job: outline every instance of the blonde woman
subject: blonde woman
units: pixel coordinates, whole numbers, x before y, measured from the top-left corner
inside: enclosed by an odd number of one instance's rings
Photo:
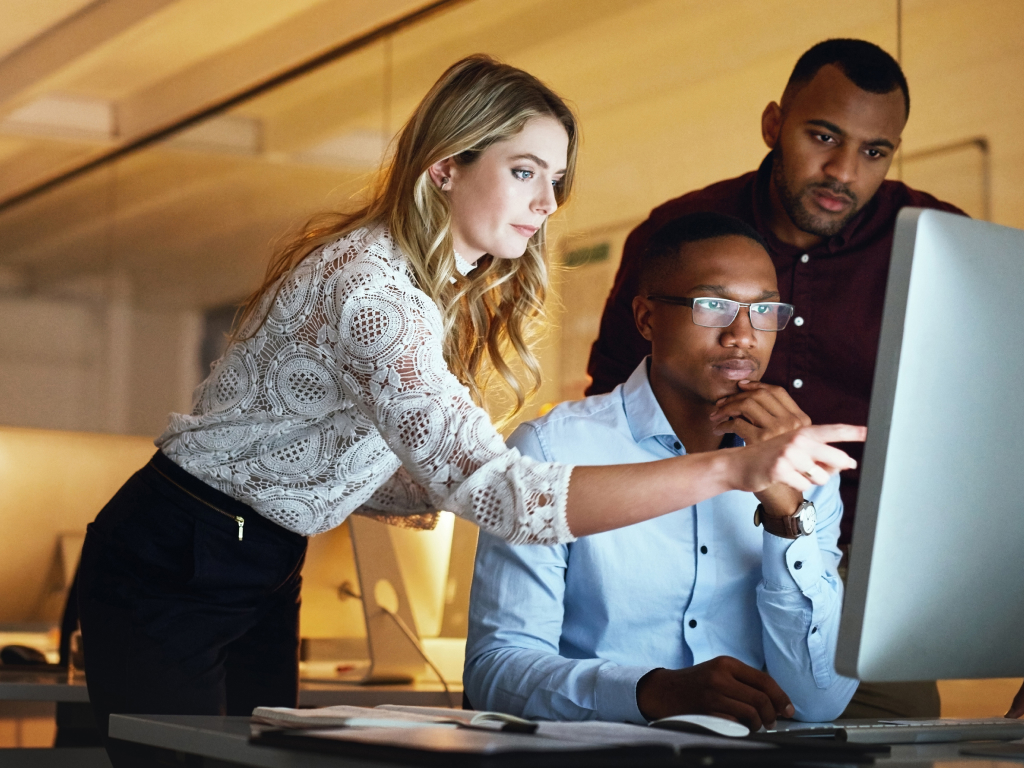
[[[519,403],[540,375],[526,340],[528,327],[541,313],[546,289],[545,230],[547,219],[567,198],[573,184],[579,137],[576,119],[560,98],[529,74],[479,55],[456,63],[440,78],[404,127],[378,192],[364,209],[314,225],[280,254],[244,311],[232,344],[198,391],[192,415],[174,414],[152,461],[131,479],[90,526],[82,561],[80,602],[91,697],[104,727],[109,712],[245,714],[256,705],[295,705],[299,584],[306,537],[338,526],[354,511],[428,526],[437,509],[446,509],[511,542],[549,544],[638,522],[688,506],[731,489],[758,491],[777,481],[803,490],[853,463],[824,441],[862,439],[862,430],[850,427],[811,427],[761,444],[637,465],[582,467],[537,463],[506,447],[479,403],[486,369],[510,386]]]

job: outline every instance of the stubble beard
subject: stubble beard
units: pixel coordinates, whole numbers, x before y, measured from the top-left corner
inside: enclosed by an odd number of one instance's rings
[[[828,181],[811,183],[796,191],[792,189],[786,174],[781,146],[776,146],[773,151],[772,170],[772,179],[782,207],[794,225],[803,232],[822,238],[829,238],[841,231],[846,225],[860,210],[857,197],[849,188],[836,181]],[[823,215],[816,215],[809,210],[804,202],[805,195],[815,188],[827,190],[831,193],[848,197],[852,203],[846,215],[838,219]]]

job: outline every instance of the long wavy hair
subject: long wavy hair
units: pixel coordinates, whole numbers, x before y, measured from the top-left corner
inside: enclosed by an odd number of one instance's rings
[[[461,60],[449,68],[427,93],[399,134],[391,161],[382,167],[367,204],[355,212],[322,214],[309,221],[300,234],[281,248],[273,258],[261,286],[245,301],[232,335],[235,340],[249,337],[259,328],[285,278],[313,251],[360,227],[384,224],[409,260],[418,285],[438,306],[444,323],[443,351],[448,367],[469,390],[477,404],[483,404],[483,391],[489,374],[497,373],[516,398],[508,418],[518,412],[541,381],[540,367],[530,348],[531,334],[543,316],[548,284],[546,223],[530,238],[525,254],[519,259],[501,259],[485,254],[468,277],[459,276],[455,268],[450,205],[447,195],[432,182],[428,171],[434,163],[450,157],[459,165],[471,165],[488,146],[517,135],[531,118],[552,117],[562,124],[569,138],[566,171],[554,193],[559,206],[568,200],[574,181],[579,135],[576,117],[561,98],[532,75],[480,53]]]

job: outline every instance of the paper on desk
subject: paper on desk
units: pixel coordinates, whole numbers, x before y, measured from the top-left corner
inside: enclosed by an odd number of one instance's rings
[[[307,729],[317,728],[362,727],[392,728],[439,727],[453,728],[459,725],[460,721],[454,718],[441,719],[435,716],[402,712],[383,711],[373,708],[344,705],[337,705],[328,707],[309,709],[300,709],[280,707],[257,707],[252,714],[252,722],[279,727]]]
[[[378,706],[374,709],[395,713],[401,713],[425,717],[435,718],[445,721],[456,720],[464,725],[481,726],[494,726],[498,727],[509,724],[521,726],[528,726],[532,729],[536,727],[536,722],[506,713],[491,711],[462,710],[440,707],[383,704]]]
[[[312,709],[298,709],[279,707],[258,707],[253,711],[252,722],[261,724],[294,729],[353,727],[405,728],[414,727],[470,727],[494,730],[516,730],[522,732],[533,732],[537,725],[531,721],[503,713],[468,711],[437,707],[420,707],[393,705],[385,705],[375,708],[343,705]]]

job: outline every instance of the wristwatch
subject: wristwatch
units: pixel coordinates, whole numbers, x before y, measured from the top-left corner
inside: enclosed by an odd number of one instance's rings
[[[763,525],[767,532],[779,537],[793,539],[811,534],[815,531],[816,514],[813,502],[803,500],[793,515],[780,517],[767,515],[762,504],[757,505],[754,515],[754,522],[755,526]]]

